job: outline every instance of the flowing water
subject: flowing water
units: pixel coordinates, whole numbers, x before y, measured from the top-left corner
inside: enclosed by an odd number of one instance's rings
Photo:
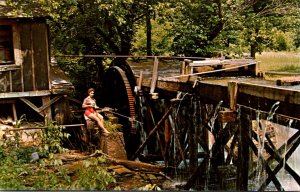
[[[291,190],[296,191],[300,190],[300,187],[293,177],[284,169],[286,163],[299,175],[300,171],[299,169],[300,167],[298,163],[300,161],[299,157],[300,151],[299,147],[286,162],[285,156],[287,149],[287,143],[288,139],[296,133],[296,130],[291,127],[293,120],[289,120],[286,126],[284,126],[274,123],[273,117],[274,117],[276,111],[279,107],[280,102],[276,102],[271,108],[266,119],[267,120],[260,119],[261,112],[258,109],[256,112],[257,134],[258,135],[257,140],[258,156],[256,164],[256,176],[253,180],[249,180],[249,190],[258,190],[265,181],[268,176],[266,172],[265,162],[267,162],[268,155],[265,150],[266,136],[267,131],[270,131],[268,128],[272,128],[275,133],[275,139],[274,143],[277,150],[282,146],[284,146],[283,154],[279,156],[284,159],[283,166],[280,170],[276,175],[276,177],[281,185],[283,190]],[[265,190],[277,190],[277,189],[272,181],[266,186]],[[277,164],[278,166],[278,162],[268,164],[273,171]]]

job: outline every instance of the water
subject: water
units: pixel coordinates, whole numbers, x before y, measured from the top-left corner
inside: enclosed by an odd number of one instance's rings
[[[261,113],[258,109],[256,112],[257,134],[258,136],[257,141],[258,154],[256,170],[257,171],[256,176],[253,180],[249,180],[249,190],[258,190],[268,177],[263,161],[267,162],[269,156],[265,149],[265,143],[270,141],[266,140],[266,133],[269,132],[268,136],[270,140],[270,133],[275,132],[275,140],[272,141],[276,151],[281,147],[283,151],[281,155],[278,151],[277,152],[283,160],[283,166],[280,170],[276,175],[276,177],[281,185],[282,189],[280,190],[300,190],[300,187],[293,177],[284,169],[286,163],[299,175],[300,172],[299,159],[300,150],[299,147],[297,149],[288,160],[285,159],[285,155],[287,152],[288,148],[287,142],[289,138],[295,134],[297,130],[290,128],[293,120],[289,120],[286,126],[280,125],[272,122],[276,111],[279,107],[280,102],[276,102],[271,108],[265,121],[260,118]],[[264,190],[277,190],[274,183],[271,181],[270,183],[266,183],[266,186]],[[273,172],[278,164],[278,161],[273,160],[272,163],[268,163],[268,164]]]

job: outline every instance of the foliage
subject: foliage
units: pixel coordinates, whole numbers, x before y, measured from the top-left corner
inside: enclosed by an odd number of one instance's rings
[[[41,153],[47,154],[48,153],[61,153],[66,151],[68,149],[66,149],[62,147],[62,143],[63,139],[67,139],[70,135],[70,134],[63,131],[66,128],[62,126],[55,125],[52,123],[50,123],[47,129],[42,129],[41,139],[42,139],[41,149]]]
[[[32,161],[32,154],[40,150],[36,147],[22,148],[11,143],[11,142],[3,144],[8,141],[1,141],[0,150],[0,164],[1,168],[0,173],[0,189],[9,190],[68,190],[72,189],[74,190],[89,189],[106,190],[109,184],[115,182],[115,180],[111,174],[107,172],[105,168],[101,168],[100,164],[104,163],[106,160],[102,157],[87,159],[82,166],[72,174],[64,168],[62,160],[57,158],[52,152],[47,157],[49,158],[41,158],[36,161]],[[77,175],[72,178],[73,174]],[[49,135],[53,137],[53,134]]]
[[[170,35],[168,31],[172,28],[169,22],[163,23],[163,24],[159,22],[156,20],[151,20],[152,26],[152,54],[155,55],[173,55],[173,52],[171,48],[173,37],[171,36]],[[137,31],[135,35],[133,43],[133,47],[131,51],[133,55],[143,55],[147,52],[146,41],[147,41],[146,34],[146,29],[144,25],[141,25]]]
[[[95,158],[88,160],[84,161],[84,162],[78,173],[78,178],[79,179],[74,182],[73,182],[71,187],[72,189],[89,190],[106,190],[108,185],[108,184],[117,182],[115,180],[110,173],[107,172],[107,170],[98,166],[99,163],[103,163],[105,161],[102,156],[97,158]]]

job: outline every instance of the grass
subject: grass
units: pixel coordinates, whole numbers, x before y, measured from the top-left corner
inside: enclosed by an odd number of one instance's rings
[[[275,71],[294,72],[300,72],[300,53],[294,52],[264,52],[256,55],[256,59],[259,63],[258,65],[259,71]]]

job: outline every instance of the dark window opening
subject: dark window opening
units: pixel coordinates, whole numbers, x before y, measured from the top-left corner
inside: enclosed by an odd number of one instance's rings
[[[12,26],[10,25],[0,25],[0,65],[3,64],[13,64],[14,62],[14,54],[13,43]]]

